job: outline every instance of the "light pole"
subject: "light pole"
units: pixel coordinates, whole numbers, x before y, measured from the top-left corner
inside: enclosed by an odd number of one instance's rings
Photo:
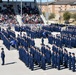
[[[22,16],[22,0],[21,1],[21,18]]]
[[[42,0],[40,0],[40,12],[42,12]]]
[[[48,19],[49,15],[48,10],[48,0],[47,1],[47,25],[48,23]]]
[[[21,1],[21,21],[22,19],[22,0]],[[21,27],[22,25],[22,20],[21,22]]]
[[[60,24],[61,22],[61,12],[62,8],[61,10],[62,6],[60,6],[59,9],[59,16],[60,14],[59,19]]]

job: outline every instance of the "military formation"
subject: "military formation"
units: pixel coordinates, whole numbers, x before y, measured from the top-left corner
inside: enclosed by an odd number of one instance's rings
[[[48,43],[51,44],[55,44],[59,47],[62,48],[64,46],[70,48],[75,48],[76,46],[76,35],[74,34],[72,34],[67,31],[62,31],[60,35],[55,35],[57,36],[51,35],[53,34],[48,35]],[[74,31],[74,33],[75,33],[75,32]]]
[[[17,37],[16,37],[14,32],[12,32],[9,30],[5,31],[4,29],[1,33],[2,36],[1,37],[4,42],[4,43],[8,49],[8,46],[10,46],[10,41],[15,40],[16,42],[14,45],[16,46],[13,46],[19,50],[19,56],[20,60],[22,60],[29,69],[34,70],[35,66],[36,66],[44,70],[46,70],[50,64],[50,68],[55,68],[59,70],[63,69],[62,68],[62,67],[67,68],[70,70],[73,70],[71,71],[75,72],[75,61],[76,63],[75,57],[75,53],[68,52],[66,49],[63,49],[63,46],[69,45],[67,44],[66,44],[66,42],[67,38],[65,41],[63,41],[62,36],[64,36],[63,32],[62,34],[61,32],[61,36],[58,36],[58,35],[55,37],[50,34],[49,36],[48,34],[48,43],[52,44],[53,45],[51,49],[48,45],[45,45],[44,43],[45,33],[43,33],[43,37],[41,39],[41,48],[39,48],[35,46],[35,42],[33,38],[30,38],[32,37],[25,34],[22,35],[22,31],[20,30],[21,31],[20,34],[19,33]],[[71,44],[69,42],[70,47],[72,47],[72,45],[74,42]],[[8,42],[5,41],[8,40]],[[10,37],[9,35],[10,33]],[[64,42],[65,42],[64,44],[63,42]]]
[[[76,62],[75,58],[75,54],[67,51],[66,49],[62,49],[58,47],[57,48],[54,44],[51,50],[50,47],[48,45],[44,46],[46,45],[42,45],[40,50],[39,48],[38,48],[34,46],[31,46],[29,50],[26,50],[24,47],[20,46],[19,49],[19,57],[26,65],[26,66],[32,70],[34,70],[34,66],[37,66],[43,69],[44,70],[46,70],[50,64],[50,68],[55,68],[59,70],[61,70],[64,66],[64,68],[68,68],[68,69],[73,71],[74,73],[75,71],[75,62]]]

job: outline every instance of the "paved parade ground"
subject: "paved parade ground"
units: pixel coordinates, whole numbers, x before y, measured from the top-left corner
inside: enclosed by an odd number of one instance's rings
[[[52,68],[45,70],[39,69],[32,71],[27,67],[25,65],[21,60],[20,62],[18,51],[14,49],[9,51],[10,50],[7,50],[5,46],[4,46],[2,41],[0,39],[0,50],[3,46],[5,53],[5,64],[3,67],[1,64],[1,58],[0,61],[0,75],[76,75],[76,72],[72,72],[71,70],[65,69],[60,70],[54,69],[50,69]],[[35,39],[36,46],[39,47],[40,47],[41,41],[41,39]],[[68,51],[75,52],[76,55],[76,49],[67,49]],[[50,47],[52,46],[48,44],[48,41],[49,40],[45,39],[45,43],[47,46],[47,43]],[[1,54],[1,49],[0,52]]]
[[[22,1],[18,0],[0,0],[0,75],[76,75],[76,25],[75,27],[76,17],[73,16],[76,15],[76,13],[72,13],[75,12],[76,12],[76,7],[75,8],[76,2],[75,0],[51,0],[51,3],[50,0],[42,0],[38,1],[34,0],[20,0]],[[45,11],[41,10],[44,9],[45,9]],[[74,7],[75,9],[73,9]],[[51,14],[50,12],[51,10]],[[63,19],[64,17],[64,21]],[[69,12],[66,12],[67,11]],[[45,13],[42,13],[43,12]]]

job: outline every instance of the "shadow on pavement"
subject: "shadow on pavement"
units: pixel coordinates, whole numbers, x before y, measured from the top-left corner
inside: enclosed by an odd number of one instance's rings
[[[9,65],[17,63],[18,62],[9,62],[11,63],[7,63],[4,65]]]

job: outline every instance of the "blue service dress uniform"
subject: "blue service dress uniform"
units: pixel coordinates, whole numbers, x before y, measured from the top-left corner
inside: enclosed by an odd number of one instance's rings
[[[3,50],[1,53],[2,63],[3,66],[5,62],[5,55]]]
[[[68,58],[69,70],[71,70],[71,63],[72,59],[71,52],[68,57]]]
[[[60,69],[60,56],[57,52],[57,65],[59,71]]]
[[[63,50],[61,50],[59,51],[60,59],[60,64],[63,65]]]
[[[72,59],[72,64],[73,68],[72,70],[74,73],[75,69],[75,56],[73,56]]]
[[[42,46],[44,43],[44,38],[42,38],[41,40],[42,42]]]
[[[53,51],[51,56],[53,57],[51,57],[52,61],[52,68],[54,68],[54,51]]]
[[[68,54],[65,53],[64,56],[64,64],[65,68],[68,68]]]
[[[29,55],[30,54],[26,53],[26,66],[29,67]]]
[[[46,58],[47,57],[43,56],[41,58],[41,67],[44,71],[46,68]]]
[[[30,55],[29,60],[29,68],[32,70],[34,70],[34,60],[32,55]]]
[[[54,60],[53,64],[54,62],[54,68],[58,67],[57,66],[57,55],[58,54],[54,53],[54,57],[53,62]]]

